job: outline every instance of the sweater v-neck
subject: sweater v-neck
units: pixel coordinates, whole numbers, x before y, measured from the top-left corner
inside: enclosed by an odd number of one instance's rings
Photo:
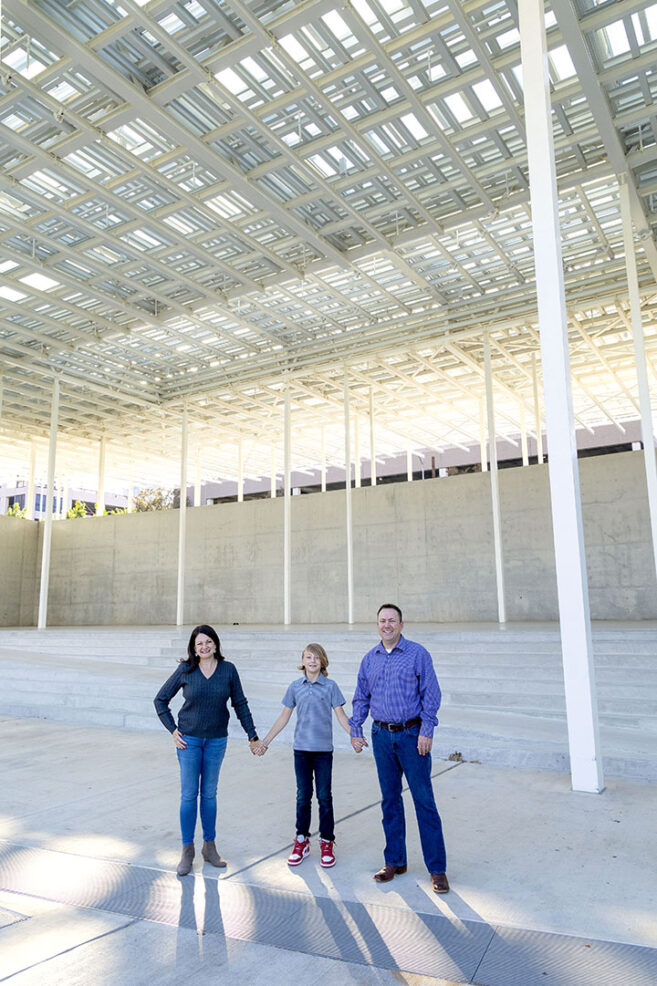
[[[199,663],[198,669],[205,680],[208,681],[213,677],[217,670],[218,666],[218,662],[216,662],[213,670],[210,675],[206,675],[201,668]]]

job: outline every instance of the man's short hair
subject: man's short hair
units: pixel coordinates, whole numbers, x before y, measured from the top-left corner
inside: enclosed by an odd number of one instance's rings
[[[400,622],[403,622],[402,612],[399,606],[395,604],[391,603],[383,603],[379,608],[377,612],[377,619],[383,609],[393,609],[398,613]]]

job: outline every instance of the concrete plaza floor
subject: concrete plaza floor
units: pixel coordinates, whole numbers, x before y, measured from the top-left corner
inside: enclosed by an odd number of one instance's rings
[[[488,986],[618,986],[653,986],[657,981],[657,890],[654,823],[657,813],[657,784],[612,777],[602,795],[573,794],[567,773],[524,770],[434,759],[434,784],[446,834],[451,893],[434,896],[423,865],[412,806],[407,802],[409,872],[382,887],[371,878],[382,862],[379,792],[371,753],[335,752],[336,867],[321,869],[316,838],[309,858],[293,871],[285,864],[294,831],[294,781],[291,749],[278,738],[264,758],[252,758],[245,739],[231,737],[219,784],[218,847],[229,863],[225,871],[215,870],[197,856],[193,877],[177,878],[174,870],[179,856],[177,764],[170,735],[4,717],[0,721],[0,981],[19,986],[163,986],[220,983],[224,986],[302,986],[321,981],[325,986],[472,983]]]

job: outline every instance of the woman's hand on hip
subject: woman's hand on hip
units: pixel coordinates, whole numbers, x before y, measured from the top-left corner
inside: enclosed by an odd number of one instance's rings
[[[187,747],[187,744],[183,737],[183,734],[176,728],[173,732],[173,737],[176,748],[183,750]]]

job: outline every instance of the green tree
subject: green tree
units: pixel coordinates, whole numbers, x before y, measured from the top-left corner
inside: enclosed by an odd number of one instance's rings
[[[6,512],[6,516],[9,516],[21,518],[25,518],[26,516],[27,508],[25,507],[21,508],[18,502],[13,502]]]
[[[70,509],[67,510],[66,514],[66,518],[69,519],[84,517],[86,516],[86,508],[84,503],[78,500],[76,500]]]
[[[171,509],[173,505],[173,492],[159,487],[141,489],[133,498],[133,504],[135,512],[143,512],[155,510],[162,510]]]

